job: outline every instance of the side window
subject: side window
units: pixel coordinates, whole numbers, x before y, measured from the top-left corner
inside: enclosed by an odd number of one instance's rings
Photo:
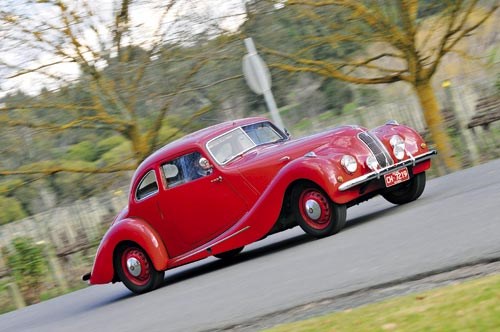
[[[166,163],[162,165],[163,174],[164,174],[168,188],[172,188],[181,184],[189,182],[198,179],[207,175],[211,173],[211,170],[203,169],[199,162],[202,156],[199,152],[194,152],[182,156]]]
[[[143,199],[149,196],[158,192],[158,185],[156,180],[156,176],[154,170],[151,170],[143,177],[138,186],[136,192],[136,199],[139,200]]]

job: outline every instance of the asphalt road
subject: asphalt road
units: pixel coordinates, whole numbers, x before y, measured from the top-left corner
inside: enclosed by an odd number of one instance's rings
[[[303,234],[299,228],[275,235],[246,248],[238,259],[229,263],[212,258],[167,272],[163,288],[140,296],[133,296],[122,284],[94,286],[39,304],[0,316],[0,331],[35,331],[39,332],[70,331],[195,331],[214,330],[308,303],[369,287],[439,270],[446,269],[487,259],[500,259],[500,159],[483,165],[429,181],[422,197],[417,201],[404,206],[395,206],[378,198],[349,209],[347,227],[337,235],[321,240],[315,240]]]

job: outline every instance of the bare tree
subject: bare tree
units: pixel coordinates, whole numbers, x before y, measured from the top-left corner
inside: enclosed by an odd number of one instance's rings
[[[459,165],[454,155],[431,81],[447,53],[458,51],[457,47],[462,40],[469,37],[494,14],[498,7],[498,1],[488,2],[481,2],[477,0],[468,0],[433,2],[427,2],[412,0],[371,0],[361,1],[339,0],[290,0],[276,2],[281,6],[296,8],[300,19],[307,19],[321,25],[321,31],[317,30],[304,37],[307,43],[306,47],[292,54],[275,49],[267,49],[267,52],[278,56],[283,60],[273,66],[292,72],[310,72],[356,84],[382,84],[402,81],[411,85],[419,99],[429,131],[447,167],[452,170],[458,169]],[[314,51],[337,47],[341,44],[358,45],[358,50],[370,50],[353,52],[341,58],[324,58],[315,55],[322,53]],[[424,20],[418,14],[425,10],[434,12],[432,18]],[[424,28],[427,23],[434,26]]]
[[[118,0],[111,2],[55,0],[21,1],[12,1],[0,11],[0,33],[2,40],[0,60],[0,71],[6,79],[2,83],[4,89],[11,88],[18,82],[31,82],[35,91],[40,81],[45,89],[56,91],[65,87],[77,87],[79,95],[77,102],[55,99],[49,100],[37,97],[30,101],[10,102],[0,106],[0,125],[7,127],[25,127],[37,130],[53,132],[80,129],[115,131],[131,142],[132,156],[119,164],[102,167],[63,164],[0,171],[0,175],[29,174],[40,173],[51,174],[63,171],[86,173],[106,173],[133,169],[160,144],[159,139],[167,114],[180,103],[179,96],[204,88],[194,84],[194,77],[210,62],[223,56],[217,50],[189,51],[189,47],[195,45],[197,38],[213,38],[218,21],[212,17],[210,22],[199,15],[193,19],[191,15],[192,0],[174,0],[158,3],[140,0]],[[184,116],[184,123],[189,124],[196,118],[212,109],[213,104],[210,99],[204,98],[197,101],[195,110]],[[29,115],[51,112],[57,120],[41,121],[39,117]],[[162,78],[158,81],[151,81],[153,74]]]

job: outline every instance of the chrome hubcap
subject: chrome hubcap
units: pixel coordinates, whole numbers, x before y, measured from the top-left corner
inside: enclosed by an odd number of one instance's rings
[[[305,202],[305,212],[307,213],[308,217],[312,219],[313,220],[317,220],[320,218],[321,214],[321,208],[317,201],[310,199]]]
[[[132,276],[137,277],[141,274],[142,268],[139,260],[133,257],[127,259],[127,268],[129,272]]]

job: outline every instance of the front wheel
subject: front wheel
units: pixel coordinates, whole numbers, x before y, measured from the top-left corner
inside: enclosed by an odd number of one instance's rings
[[[332,235],[340,231],[344,226],[346,222],[346,206],[336,204],[319,188],[311,184],[312,185],[302,185],[295,187],[292,193],[292,207],[295,218],[300,227],[307,233],[315,237],[320,238]]]
[[[133,244],[127,244],[119,247],[114,259],[114,265],[119,278],[129,290],[137,294],[141,294],[153,290],[159,286],[163,280],[164,275],[164,271],[157,271],[154,267],[150,259],[144,250],[138,246]]]
[[[416,175],[408,181],[405,182],[399,185],[393,190],[381,195],[386,199],[386,200],[394,204],[399,204],[397,205],[408,203],[415,200],[419,198],[423,192],[425,188],[426,182],[426,178],[425,171]]]

